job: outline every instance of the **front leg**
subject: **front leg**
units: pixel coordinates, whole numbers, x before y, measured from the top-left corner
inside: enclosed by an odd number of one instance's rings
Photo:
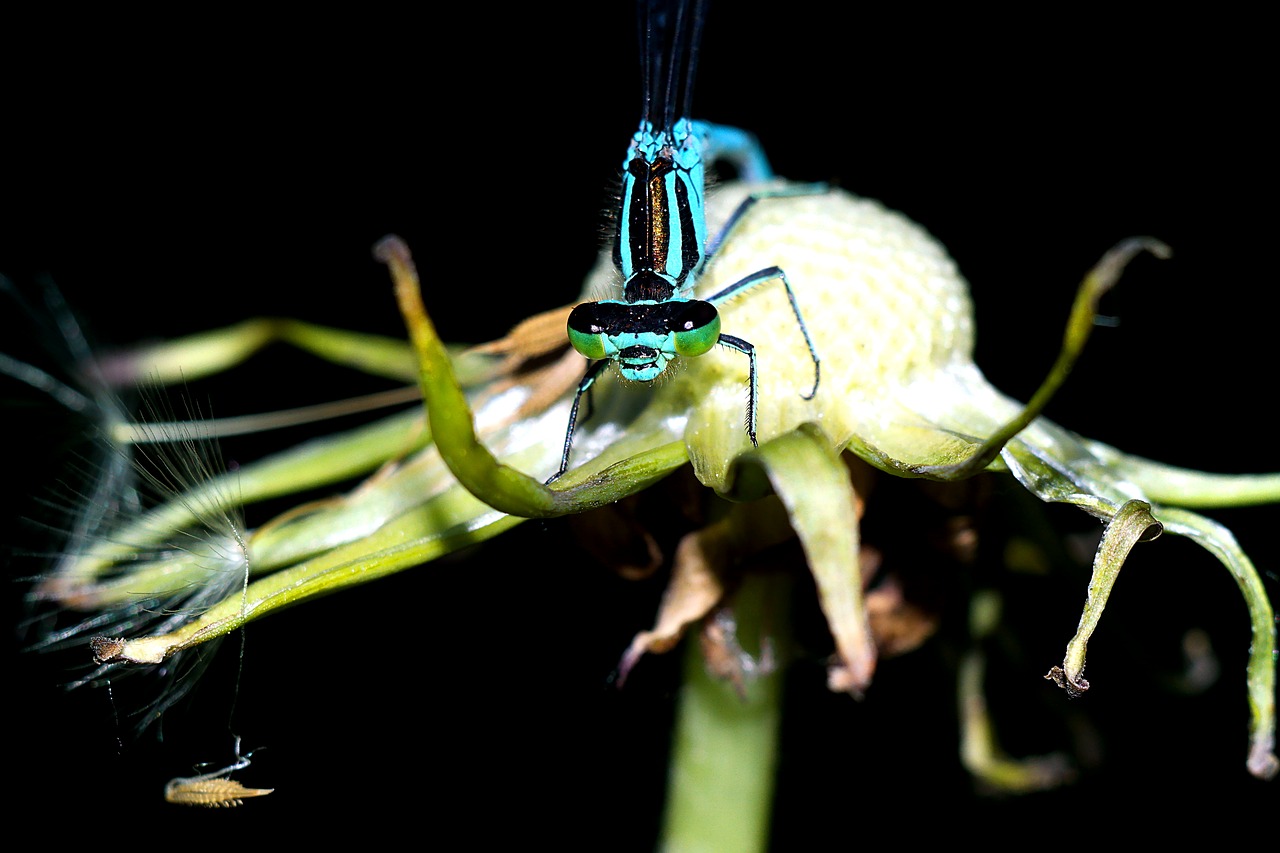
[[[753,447],[758,447],[757,434],[757,357],[754,345],[742,339],[721,333],[718,343],[747,355],[749,360],[749,393],[745,427]]]
[[[773,189],[764,190],[750,194],[741,202],[715,235],[708,241],[703,263],[709,263],[728,236],[750,209],[759,201],[776,198],[788,198],[809,195],[820,195],[828,192],[830,188],[827,184],[819,182],[806,184],[791,184]]]
[[[728,286],[711,297],[708,301],[717,306],[739,294],[757,285],[776,278],[782,282],[795,318],[808,348],[814,367],[814,383],[810,392],[801,394],[803,399],[812,400],[816,394],[820,380],[820,360],[802,315],[792,287],[783,270],[776,265],[755,272]],[[720,340],[724,343],[724,335]]]
[[[573,402],[568,423],[559,470],[545,481],[545,485],[549,485],[561,477],[567,471],[573,437],[576,429],[578,411],[584,394],[588,394],[600,372],[609,364],[609,359],[603,359],[591,363],[579,384]],[[590,417],[590,404],[587,416]]]

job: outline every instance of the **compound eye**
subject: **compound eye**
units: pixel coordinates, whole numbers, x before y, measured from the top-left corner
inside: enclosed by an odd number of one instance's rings
[[[698,300],[693,300],[686,303],[682,309],[670,317],[667,329],[674,334],[676,353],[681,356],[692,357],[702,355],[715,346],[720,336],[721,322],[717,310],[711,303]]]
[[[587,358],[593,360],[606,358],[605,335],[606,331],[597,303],[582,303],[574,308],[569,317],[567,324],[567,334],[570,342],[574,349]]]

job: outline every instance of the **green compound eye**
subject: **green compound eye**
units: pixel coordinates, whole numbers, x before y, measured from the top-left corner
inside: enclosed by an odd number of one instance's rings
[[[720,338],[721,321],[717,310],[711,303],[697,300],[685,303],[680,312],[669,318],[668,330],[674,334],[675,350],[678,355],[684,357],[693,357],[702,355],[714,347]]]
[[[567,324],[567,333],[569,341],[576,351],[592,361],[606,358],[604,326],[599,315],[599,306],[595,303],[583,303],[574,308],[569,317]]]

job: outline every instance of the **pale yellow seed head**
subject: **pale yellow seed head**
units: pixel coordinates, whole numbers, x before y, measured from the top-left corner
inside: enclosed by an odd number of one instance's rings
[[[813,384],[813,363],[780,281],[763,282],[722,306],[724,332],[751,342],[757,349],[759,386],[758,437],[762,443],[807,421],[818,422],[835,446],[843,446],[850,436],[878,432],[877,420],[896,412],[901,389],[919,378],[936,376],[946,368],[972,364],[973,314],[967,286],[943,247],[918,225],[875,202],[834,189],[820,194],[761,199],[742,219],[699,281],[698,293],[703,299],[767,265],[784,269],[822,362],[821,386],[814,401],[802,399]],[[743,428],[747,395],[747,358],[722,347],[689,363],[660,394],[680,394],[691,411],[687,437],[700,479],[709,484],[719,483],[727,461],[751,446]],[[723,220],[745,197],[746,187],[731,185],[721,189],[710,212],[713,223]]]

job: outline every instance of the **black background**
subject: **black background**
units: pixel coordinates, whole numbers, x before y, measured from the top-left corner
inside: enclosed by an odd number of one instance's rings
[[[489,340],[526,314],[573,299],[600,243],[601,217],[639,102],[632,15],[626,5],[583,11],[453,9],[449,21],[329,18],[40,22],[10,26],[1,176],[0,272],[31,293],[50,277],[103,345],[184,334],[253,315],[284,315],[394,335],[400,329],[385,274],[368,253],[379,236],[399,232],[415,250],[436,324],[452,340]],[[1121,324],[1100,330],[1049,416],[1078,432],[1163,461],[1228,472],[1280,469],[1272,439],[1275,171],[1262,119],[1270,75],[1250,20],[1125,20],[1112,17],[880,17],[803,3],[768,10],[723,2],[709,22],[696,100],[698,116],[755,129],[781,175],[834,182],[908,213],[947,245],[974,288],[981,366],[997,387],[1025,400],[1053,358],[1078,279],[1120,237],[1150,233],[1174,246],[1173,261],[1140,260],[1103,308]],[[42,831],[138,834],[273,827],[302,837],[340,825],[411,828],[428,843],[461,832],[477,842],[553,839],[570,848],[645,849],[656,831],[677,660],[646,660],[622,693],[606,684],[621,649],[651,618],[662,584],[618,581],[576,549],[563,523],[527,524],[490,547],[272,617],[249,628],[233,726],[249,747],[267,745],[243,780],[279,790],[230,814],[192,813],[160,802],[163,780],[226,755],[238,638],[228,642],[191,704],[170,715],[164,738],[117,746],[111,706],[101,692],[62,693],[65,658],[11,654],[9,773],[19,786],[72,816]],[[1094,692],[1071,707],[1103,733],[1104,761],[1070,789],[1020,799],[980,798],[958,764],[953,686],[945,652],[933,646],[883,665],[863,703],[825,693],[817,658],[792,671],[785,720],[776,847],[887,829],[911,837],[935,829],[912,819],[941,811],[938,831],[1082,833],[1115,809],[1146,824],[1213,822],[1280,799],[1245,773],[1244,609],[1227,574],[1203,551],[1166,537],[1126,568],[1100,633],[1089,651]],[[1013,618],[1032,668],[1009,676],[1006,745],[1017,753],[1065,747],[1066,736],[1048,708],[1067,699],[1037,675],[1061,657],[1086,589],[1085,573],[1024,589]],[[305,403],[380,386],[288,353],[276,353],[207,388],[218,415]],[[16,480],[5,519],[41,514],[25,496],[57,492],[58,416],[23,405],[3,422]],[[1181,631],[1209,628],[1225,672],[1207,694],[1189,699],[1162,691],[1143,665],[1175,659]],[[1214,512],[1235,532],[1277,596],[1274,509]],[[29,524],[15,523],[13,576],[35,572]],[[286,437],[227,443],[228,459],[249,459]],[[1083,529],[1076,510],[1046,509],[1066,531]],[[16,331],[1,349],[43,359]]]

